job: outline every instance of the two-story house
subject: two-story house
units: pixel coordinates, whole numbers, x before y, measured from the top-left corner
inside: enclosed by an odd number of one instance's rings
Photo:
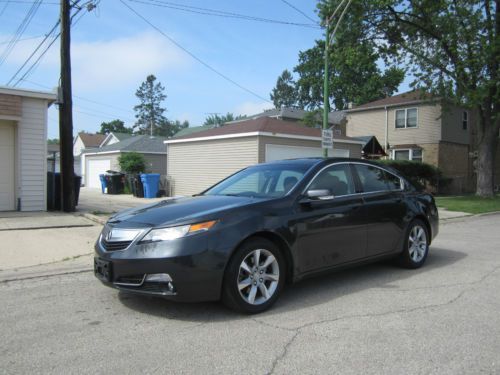
[[[346,136],[355,137],[374,135],[380,141],[390,158],[420,161],[425,162],[440,168],[446,178],[451,179],[446,191],[457,193],[473,191],[475,187],[475,177],[473,163],[475,159],[473,149],[477,117],[473,111],[453,105],[443,100],[433,99],[427,94],[417,91],[411,91],[358,106],[347,111],[347,117]]]

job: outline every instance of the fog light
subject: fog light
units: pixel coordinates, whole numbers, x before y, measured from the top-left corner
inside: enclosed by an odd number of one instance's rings
[[[160,273],[156,274],[150,274],[146,276],[146,282],[151,282],[168,283],[172,282],[172,279],[169,274],[165,273]]]

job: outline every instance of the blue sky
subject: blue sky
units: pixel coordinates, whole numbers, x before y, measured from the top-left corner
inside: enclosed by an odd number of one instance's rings
[[[285,69],[291,69],[296,65],[299,51],[313,47],[315,39],[322,38],[322,29],[225,17],[217,17],[150,5],[144,3],[179,4],[301,24],[312,24],[310,20],[281,0],[221,0],[213,1],[191,0],[152,0],[124,1],[183,47],[220,72],[262,98],[257,97],[225,80],[197,61],[129,10],[118,0],[102,0],[97,9],[83,15],[72,29],[72,47],[74,114],[74,131],[98,131],[101,122],[120,118],[130,127],[134,121],[133,106],[137,104],[135,91],[148,74],[155,74],[166,88],[167,99],[164,103],[169,119],[189,120],[192,126],[200,125],[210,113],[254,114],[273,105],[266,102],[279,74]],[[59,74],[58,52],[60,45],[56,42],[31,74],[17,85],[22,88],[44,89],[57,86]],[[0,0],[0,55],[5,50],[8,42],[32,5],[32,1],[20,0],[6,4],[6,0]],[[0,67],[0,85],[5,85],[41,41],[41,37],[19,41]],[[44,0],[21,38],[45,35],[53,27],[59,16],[58,0]],[[316,0],[286,0],[315,20]],[[49,111],[49,138],[58,137],[57,111],[53,107]]]

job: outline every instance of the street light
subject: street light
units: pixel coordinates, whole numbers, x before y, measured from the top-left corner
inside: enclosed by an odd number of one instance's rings
[[[333,31],[330,36],[330,24],[333,19],[344,4],[347,0],[342,0],[333,13],[330,17],[326,19],[325,23],[326,31],[325,49],[324,58],[324,100],[323,123],[323,130],[328,129],[328,115],[330,111],[329,104],[329,97],[328,74],[328,62],[329,48],[330,40],[333,40],[336,32],[344,16],[352,1],[353,0],[349,0],[343,10],[335,26]],[[328,149],[324,147],[324,157],[327,158],[328,156]]]

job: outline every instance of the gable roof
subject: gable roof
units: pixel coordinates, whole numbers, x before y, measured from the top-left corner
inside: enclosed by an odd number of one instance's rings
[[[189,134],[165,141],[165,143],[178,143],[186,141],[202,140],[208,138],[215,137],[232,138],[240,136],[256,136],[260,135],[269,136],[292,136],[298,138],[307,139],[320,140],[322,132],[320,128],[312,128],[292,122],[277,119],[269,117],[261,117],[256,119],[244,120],[237,122],[227,124],[223,126]],[[339,135],[333,138],[338,141],[347,141],[361,144],[362,142],[353,138]]]
[[[133,134],[127,133],[109,132],[111,133],[105,134],[105,137],[99,146],[99,147],[103,147],[103,145],[107,144],[112,137],[114,137],[119,141],[120,141],[124,140],[133,136]]]
[[[241,120],[236,120],[227,124],[234,123],[244,121],[248,119],[256,119],[262,117],[272,117],[285,120],[288,119],[302,120],[309,112],[303,109],[283,107],[278,109],[277,108],[266,110],[260,113],[253,115]],[[345,111],[333,111],[328,114],[328,120],[329,124],[335,125],[339,125],[346,115]],[[318,120],[320,123],[322,119],[321,115],[318,115]]]
[[[202,125],[204,126],[188,127],[182,129],[173,136],[172,138],[176,138],[202,131],[206,130],[211,129],[215,126],[212,125]]]
[[[103,140],[105,139],[106,135],[102,134],[92,134],[83,132],[79,132],[78,135],[82,141],[83,145],[84,144],[85,148],[95,148],[99,147]]]
[[[353,112],[370,109],[375,109],[393,106],[399,106],[407,104],[414,104],[424,102],[428,102],[434,99],[432,95],[421,90],[415,90],[411,91],[385,98],[374,101],[357,106],[347,111],[348,113]]]
[[[133,151],[143,153],[166,153],[166,148],[164,141],[168,138],[162,137],[154,137],[152,138],[148,135],[135,135],[116,143],[95,149],[84,150],[83,152],[87,154],[96,154],[106,152],[108,153],[113,152],[129,152]]]

